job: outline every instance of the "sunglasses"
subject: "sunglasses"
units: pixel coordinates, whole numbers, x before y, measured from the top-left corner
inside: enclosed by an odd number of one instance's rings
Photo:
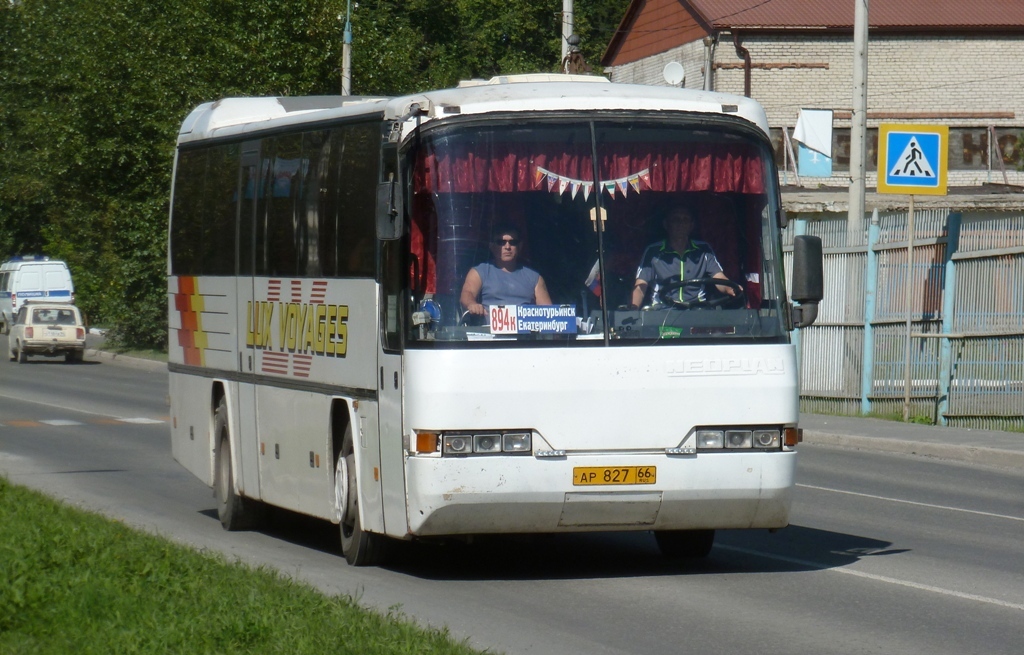
[[[519,245],[520,241],[519,239],[513,238],[511,239],[495,239],[494,244],[502,247],[506,244],[515,247]]]

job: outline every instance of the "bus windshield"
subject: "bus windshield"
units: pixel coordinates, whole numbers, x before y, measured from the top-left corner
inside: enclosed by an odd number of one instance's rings
[[[407,343],[413,347],[483,343],[499,347],[524,342],[555,345],[673,344],[682,340],[783,342],[788,339],[782,311],[784,294],[777,222],[777,179],[766,140],[752,128],[720,120],[684,118],[639,121],[635,116],[588,121],[519,118],[505,123],[470,121],[424,131],[412,151],[409,272],[413,311],[409,314]]]

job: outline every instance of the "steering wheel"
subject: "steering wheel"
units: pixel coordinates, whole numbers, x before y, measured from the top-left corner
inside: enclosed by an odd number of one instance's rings
[[[743,287],[739,284],[727,279],[707,276],[703,278],[680,280],[676,277],[670,278],[661,288],[658,293],[658,299],[665,304],[684,309],[695,308],[713,308],[729,304],[731,308],[740,307],[745,299]],[[694,286],[704,287],[706,292],[703,298],[690,301],[681,300],[673,294],[679,290]],[[711,288],[716,286],[726,286],[735,290],[736,295],[732,296],[716,291],[712,292]]]
[[[466,326],[475,327],[484,325],[487,321],[487,317],[484,315],[473,314],[467,310],[462,313],[459,323],[459,326]]]

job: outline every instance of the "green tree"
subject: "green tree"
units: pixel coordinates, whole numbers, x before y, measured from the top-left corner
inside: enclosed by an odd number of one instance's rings
[[[103,3],[80,0],[22,0],[16,3],[0,2],[0,259],[19,253],[47,254],[67,260],[74,276],[78,301],[92,321],[110,324],[113,336],[128,345],[162,347],[166,339],[166,241],[171,169],[177,132],[184,117],[200,103],[229,96],[335,94],[339,89],[345,0],[109,0]],[[353,3],[353,91],[363,95],[392,95],[448,86],[467,78],[559,69],[561,28],[559,0],[451,0],[368,0]],[[629,0],[576,2],[576,23],[588,61],[595,66]]]

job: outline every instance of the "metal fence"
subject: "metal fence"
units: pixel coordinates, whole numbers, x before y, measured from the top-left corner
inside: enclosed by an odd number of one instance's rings
[[[876,213],[862,229],[851,229],[844,215],[792,220],[784,234],[789,268],[793,235],[806,234],[820,236],[824,245],[825,295],[815,324],[798,332],[803,411],[850,415],[876,414],[971,428],[1024,430],[1024,215],[1018,213],[964,212],[931,209],[914,211],[912,223],[908,211]]]

